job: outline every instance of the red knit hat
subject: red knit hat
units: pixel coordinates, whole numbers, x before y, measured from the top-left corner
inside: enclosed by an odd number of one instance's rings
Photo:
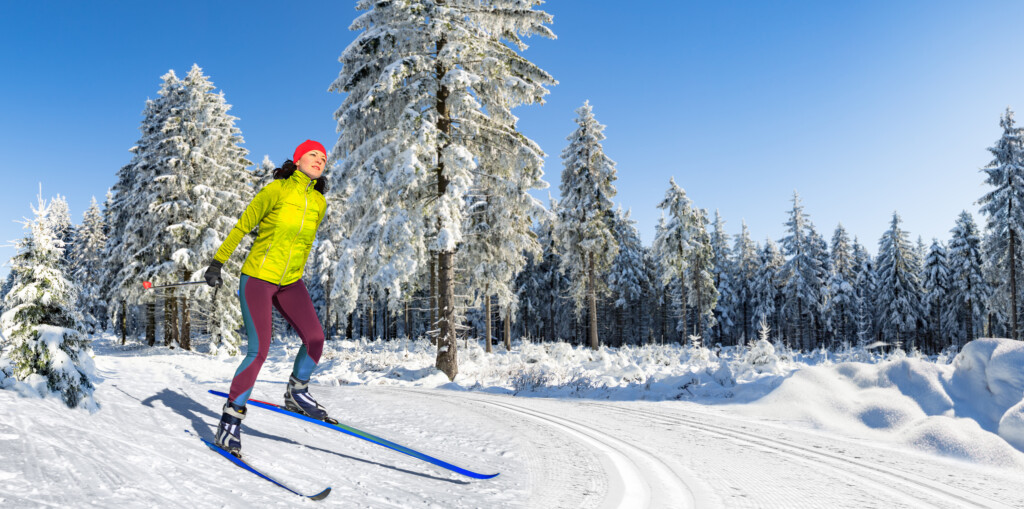
[[[316,141],[310,140],[306,140],[297,147],[294,152],[292,161],[297,163],[302,156],[311,151],[316,150],[320,151],[326,156],[327,153],[322,144]]]

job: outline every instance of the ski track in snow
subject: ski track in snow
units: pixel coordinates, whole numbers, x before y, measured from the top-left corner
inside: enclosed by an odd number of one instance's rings
[[[145,350],[114,349],[97,359],[99,412],[68,411],[59,400],[22,398],[12,391],[0,391],[0,505],[6,508],[41,507],[300,507],[421,508],[670,508],[825,507],[848,508],[949,507],[1024,507],[1024,479],[1018,470],[984,467],[894,446],[843,437],[782,422],[731,414],[727,407],[692,403],[517,397],[479,392],[381,385],[313,385],[314,395],[344,423],[472,470],[502,475],[490,480],[472,480],[383,447],[254,407],[244,423],[243,454],[256,467],[298,491],[311,494],[330,486],[333,493],[321,503],[305,500],[236,467],[208,449],[195,435],[212,439],[222,400],[206,393],[210,387],[225,391],[238,360],[193,354],[157,355]],[[252,397],[278,402],[290,365],[268,365]]]

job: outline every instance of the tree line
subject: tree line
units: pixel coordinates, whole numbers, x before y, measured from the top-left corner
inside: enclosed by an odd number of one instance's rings
[[[643,246],[630,213],[614,206],[616,163],[603,152],[604,129],[586,102],[575,112],[577,125],[561,154],[560,198],[544,205],[529,193],[543,188],[544,150],[517,129],[514,107],[542,103],[555,79],[522,56],[527,36],[553,37],[550,15],[517,2],[496,0],[488,11],[439,1],[359,3],[362,13],[351,25],[360,34],[341,54],[342,70],[329,89],[346,95],[335,114],[340,135],[330,154],[328,209],[304,276],[329,337],[430,337],[437,345],[437,367],[453,379],[458,372],[458,337],[483,336],[489,352],[494,338],[510,349],[513,337],[571,341],[591,347],[700,339],[705,343],[744,344],[763,320],[781,341],[801,349],[881,342],[934,352],[984,334],[1019,337],[1020,319],[1017,283],[1023,196],[1021,133],[1009,108],[1001,118],[1003,135],[990,150],[994,160],[982,170],[993,189],[979,200],[987,221],[983,232],[966,211],[957,218],[949,239],[912,243],[896,212],[874,255],[838,225],[829,243],[818,233],[795,192],[783,239],[754,242],[744,224],[739,235],[727,235],[721,217],[695,205],[673,178],[657,207],[663,212],[651,247]],[[199,281],[213,254],[257,190],[270,181],[275,164],[267,157],[254,168],[224,96],[195,65],[183,79],[172,71],[163,76],[157,98],[147,101],[131,160],[120,169],[102,207],[94,202],[79,227],[66,227],[62,270],[75,290],[80,329],[87,333],[102,329],[189,349],[194,336],[204,336],[213,348],[239,351],[241,318],[234,294],[199,286],[174,290],[146,290],[140,282]],[[38,276],[30,268],[32,233],[22,245],[3,288],[5,312],[19,306],[25,292],[13,292]],[[224,269],[227,289],[236,286],[242,258],[236,255]],[[51,206],[35,222],[51,224],[56,214]]]

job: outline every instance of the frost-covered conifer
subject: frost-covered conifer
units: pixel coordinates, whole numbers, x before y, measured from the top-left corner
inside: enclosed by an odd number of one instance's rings
[[[73,279],[79,283],[79,293],[77,297],[77,309],[81,311],[84,330],[87,334],[94,334],[103,328],[107,320],[107,303],[103,297],[102,288],[104,265],[103,251],[106,244],[104,217],[94,196],[90,205],[84,214],[82,223],[77,230],[75,250],[73,260]]]
[[[644,250],[634,221],[630,217],[630,211],[623,212],[619,207],[614,214],[614,233],[619,250],[608,275],[608,283],[614,302],[616,329],[616,345],[623,345],[627,339],[626,328],[636,332],[639,328],[639,317],[635,314],[642,305],[641,300],[644,294],[645,287],[649,285],[643,264]]]
[[[670,286],[673,281],[685,282],[691,258],[690,252],[695,248],[694,236],[696,228],[694,221],[696,216],[691,203],[684,190],[675,183],[674,178],[670,178],[670,185],[663,200],[658,206],[668,217],[657,229],[652,249],[653,258],[660,264],[660,283],[662,287]],[[672,296],[680,305],[679,320],[675,329],[681,331],[685,330],[688,322],[687,309],[688,298],[686,284],[678,284],[678,295]]]
[[[812,327],[814,319],[822,301],[822,292],[825,282],[821,278],[822,272],[821,261],[817,255],[819,251],[814,244],[813,227],[807,214],[803,212],[798,193],[794,192],[793,201],[794,205],[787,223],[787,236],[781,240],[783,254],[789,257],[779,273],[784,285],[784,296],[783,313],[795,334],[798,347],[808,349],[813,347]]]
[[[130,303],[138,303],[143,296],[142,274],[153,262],[146,248],[157,233],[157,224],[146,222],[150,204],[156,201],[153,191],[164,137],[163,125],[174,112],[174,105],[180,96],[181,82],[172,71],[163,76],[157,99],[147,100],[140,126],[140,138],[131,151],[133,156],[130,162],[119,170],[117,181],[111,190],[107,208],[109,232],[104,252],[106,263],[105,294],[108,302],[116,303],[113,315],[125,340],[127,318]],[[146,341],[152,345],[155,341],[155,300],[150,298],[145,306],[146,322]]]
[[[437,367],[453,379],[458,372],[455,331],[457,325],[454,281],[455,253],[471,239],[464,237],[467,195],[490,178],[492,189],[504,197],[512,215],[535,207],[527,191],[541,187],[543,153],[537,145],[517,131],[511,108],[541,102],[555,80],[516,52],[527,49],[521,38],[536,35],[555,37],[546,25],[552,17],[534,8],[538,1],[494,0],[483,7],[476,1],[413,0],[406,2],[359,1],[355,7],[364,11],[350,27],[361,32],[341,55],[342,70],[329,89],[348,94],[336,114],[340,136],[331,157],[339,162],[340,178],[349,193],[344,220],[352,230],[341,252],[336,287],[349,309],[353,309],[364,283],[388,289],[391,298],[398,300],[437,255],[440,313]],[[528,228],[516,231],[516,236],[529,237]]]
[[[724,343],[726,339],[737,336],[736,332],[739,322],[736,309],[737,299],[734,281],[735,264],[729,246],[729,236],[725,231],[725,222],[716,208],[710,240],[713,254],[714,264],[712,275],[715,287],[719,295],[714,311],[717,334],[716,339],[718,343]]]
[[[835,339],[841,342],[853,342],[855,338],[857,314],[857,298],[853,283],[855,278],[854,269],[855,261],[851,250],[849,237],[844,227],[840,223],[834,232],[830,257],[830,277],[828,283],[828,293],[829,297],[826,307],[826,322]]]
[[[990,292],[982,271],[983,264],[981,249],[981,239],[975,221],[969,212],[963,211],[957,219],[952,234],[948,249],[948,258],[951,275],[951,302],[957,309],[957,335],[955,339],[959,347],[976,338],[984,315],[984,306]]]
[[[896,344],[909,343],[914,337],[918,320],[922,314],[922,290],[914,245],[909,242],[907,233],[900,228],[901,220],[900,216],[894,212],[890,228],[879,240],[879,251],[877,259],[878,285],[877,301],[878,313],[881,318],[881,329],[884,337]]]
[[[991,279],[999,284],[991,290],[1001,298],[993,299],[1004,303],[1010,337],[1021,340],[1020,310],[1021,305],[1018,269],[1022,266],[1024,227],[1024,141],[1021,128],[1015,127],[1013,111],[1008,108],[999,120],[1004,133],[993,147],[988,148],[995,158],[982,170],[986,175],[986,183],[994,188],[979,199],[980,210],[986,217],[989,236],[985,252],[989,265],[998,273]]]
[[[740,234],[736,237],[733,249],[735,260],[733,279],[734,298],[732,304],[735,315],[736,329],[738,335],[737,342],[748,343],[754,339],[754,327],[759,321],[755,312],[756,303],[755,296],[755,283],[759,267],[758,247],[751,239],[747,225],[743,220]]]
[[[703,338],[707,330],[717,325],[713,311],[719,299],[719,293],[715,286],[713,271],[715,262],[715,255],[711,242],[711,237],[708,231],[709,220],[707,210],[694,208],[692,221],[693,229],[691,236],[691,248],[689,255],[686,283],[690,288],[688,304],[695,308],[696,313],[695,324],[696,334]]]
[[[616,192],[613,183],[616,179],[615,163],[603,153],[604,127],[594,117],[591,107],[588,102],[575,111],[577,128],[567,139],[571,142],[562,152],[563,169],[560,188],[561,196],[559,215],[554,229],[561,249],[562,268],[569,273],[571,285],[569,290],[579,314],[587,304],[589,346],[598,349],[597,316],[597,296],[605,289],[599,276],[607,270],[619,252],[612,230],[612,199]]]
[[[870,342],[875,337],[878,321],[875,316],[875,308],[874,301],[877,291],[875,264],[871,256],[855,237],[853,244],[853,278],[852,283],[854,288],[857,313],[856,323],[857,345],[862,347]]]
[[[13,365],[13,377],[41,389],[59,393],[67,406],[95,408],[89,375],[92,371],[91,349],[88,340],[82,335],[80,316],[74,311],[78,289],[64,270],[64,242],[59,236],[63,233],[57,230],[63,217],[48,217],[51,210],[40,193],[37,207],[33,207],[35,218],[24,223],[30,234],[17,244],[18,252],[11,262],[14,283],[4,302],[5,311],[0,317],[0,329],[9,343],[4,352]],[[67,210],[58,208],[57,213],[66,214]]]
[[[272,161],[268,155],[264,155],[264,157],[257,167],[254,175],[253,176],[253,188],[256,193],[274,180],[273,174],[277,167]]]
[[[780,299],[780,284],[779,275],[784,263],[784,258],[774,242],[770,238],[765,241],[764,247],[759,249],[759,262],[752,288],[754,303],[754,315],[759,322],[765,320],[769,327],[778,330],[778,318],[780,311],[776,304]]]
[[[117,291],[129,300],[141,298],[153,299],[155,295],[144,295],[139,283],[144,279],[157,284],[186,280],[199,280],[213,256],[253,195],[252,182],[242,138],[222,93],[213,93],[214,86],[198,66],[193,66],[184,80],[178,80],[172,71],[165,75],[159,99],[151,101],[142,128],[143,138],[134,150],[136,156],[126,170],[153,177],[138,181],[135,187],[118,192],[143,195],[128,211],[120,245],[132,255],[126,266],[132,269],[123,273]],[[231,291],[216,292],[217,298],[206,304],[207,327],[215,348],[224,347],[230,352],[238,352],[241,315]],[[165,343],[178,343],[184,348],[190,348],[191,327],[188,296],[183,289],[165,294]],[[224,265],[225,285],[236,285],[243,256],[235,256]],[[155,308],[149,307],[147,331],[151,343],[154,339],[152,330]],[[189,289],[207,300],[214,289],[202,287]],[[244,239],[238,248],[244,253],[252,239]]]
[[[932,350],[936,352],[949,345],[948,341],[952,331],[947,319],[948,315],[951,280],[951,275],[948,264],[946,248],[937,239],[933,239],[925,264],[925,277],[923,281],[924,301],[924,310],[927,314]]]

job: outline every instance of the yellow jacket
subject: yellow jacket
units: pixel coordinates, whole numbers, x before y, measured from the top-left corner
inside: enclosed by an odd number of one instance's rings
[[[258,192],[214,256],[215,260],[222,263],[227,261],[244,235],[250,232],[258,225],[259,229],[258,235],[242,268],[242,274],[282,286],[297,282],[301,277],[319,225],[324,216],[326,202],[322,194],[314,189],[316,181],[296,169],[289,178],[274,180]]]

